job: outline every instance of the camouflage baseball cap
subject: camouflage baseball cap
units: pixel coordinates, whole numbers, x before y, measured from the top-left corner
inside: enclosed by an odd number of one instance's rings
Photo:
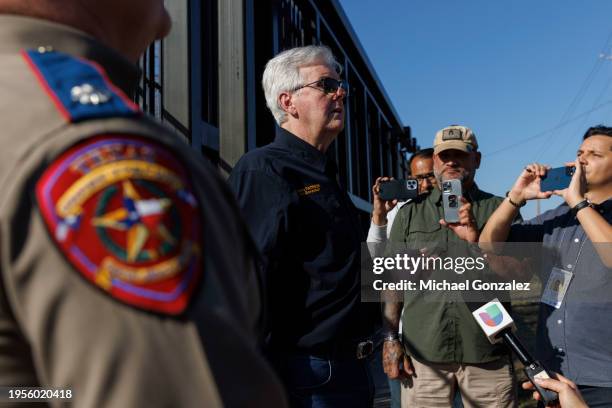
[[[444,150],[453,149],[469,152],[476,151],[478,148],[478,144],[475,135],[472,130],[464,126],[453,125],[437,131],[433,144],[434,150],[434,154],[437,154]]]

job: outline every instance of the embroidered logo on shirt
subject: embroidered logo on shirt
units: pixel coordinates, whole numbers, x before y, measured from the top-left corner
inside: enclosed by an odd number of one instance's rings
[[[143,309],[174,315],[182,313],[187,305],[201,273],[201,225],[197,200],[193,194],[186,170],[177,159],[161,146],[147,140],[124,136],[103,136],[91,139],[66,151],[47,169],[38,183],[36,192],[42,214],[57,245],[74,267],[88,280],[116,299]]]
[[[313,185],[308,185],[301,189],[297,190],[298,195],[303,196],[305,196],[320,192],[321,188],[321,184],[311,184]]]

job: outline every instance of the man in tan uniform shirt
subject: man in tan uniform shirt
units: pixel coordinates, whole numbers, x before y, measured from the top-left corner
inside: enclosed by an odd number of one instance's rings
[[[286,406],[280,384],[257,350],[257,329],[261,323],[260,284],[254,268],[254,251],[231,196],[220,178],[180,140],[142,113],[130,100],[138,75],[134,64],[149,43],[167,33],[170,24],[162,0],[37,0],[0,0],[0,263],[0,386],[59,387],[72,390],[72,401],[53,399],[50,404],[89,407]]]

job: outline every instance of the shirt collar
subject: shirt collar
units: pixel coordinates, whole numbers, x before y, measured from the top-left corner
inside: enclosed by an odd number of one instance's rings
[[[606,212],[610,212],[608,211],[612,210],[612,198],[611,198],[599,204],[592,204],[592,207],[597,210],[602,210]]]
[[[434,203],[438,203],[441,202],[442,197],[441,190],[437,187],[432,189],[428,198],[434,202]]]
[[[320,151],[294,134],[283,128],[277,126],[276,131],[276,135],[274,143],[287,149],[294,155],[299,157],[322,172],[331,173],[335,174],[336,170],[335,164],[328,158],[326,154]]]
[[[138,80],[138,68],[117,52],[99,42],[88,34],[71,27],[45,20],[21,16],[0,14],[0,53],[14,53],[24,50],[50,46],[52,50],[95,61],[100,64],[105,70],[111,81],[129,96],[133,98]]]

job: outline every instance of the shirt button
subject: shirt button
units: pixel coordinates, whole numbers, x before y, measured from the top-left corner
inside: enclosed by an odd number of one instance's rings
[[[41,54],[42,54],[54,51],[53,50],[53,47],[49,45],[45,45],[47,46],[39,46],[37,49],[37,51]]]
[[[576,243],[580,242],[579,238],[575,238],[574,241]]]
[[[557,321],[557,322],[559,325],[563,323],[564,322],[560,319],[558,320]]]
[[[567,267],[568,269],[572,269],[573,267],[573,265],[572,264],[568,264]]]

